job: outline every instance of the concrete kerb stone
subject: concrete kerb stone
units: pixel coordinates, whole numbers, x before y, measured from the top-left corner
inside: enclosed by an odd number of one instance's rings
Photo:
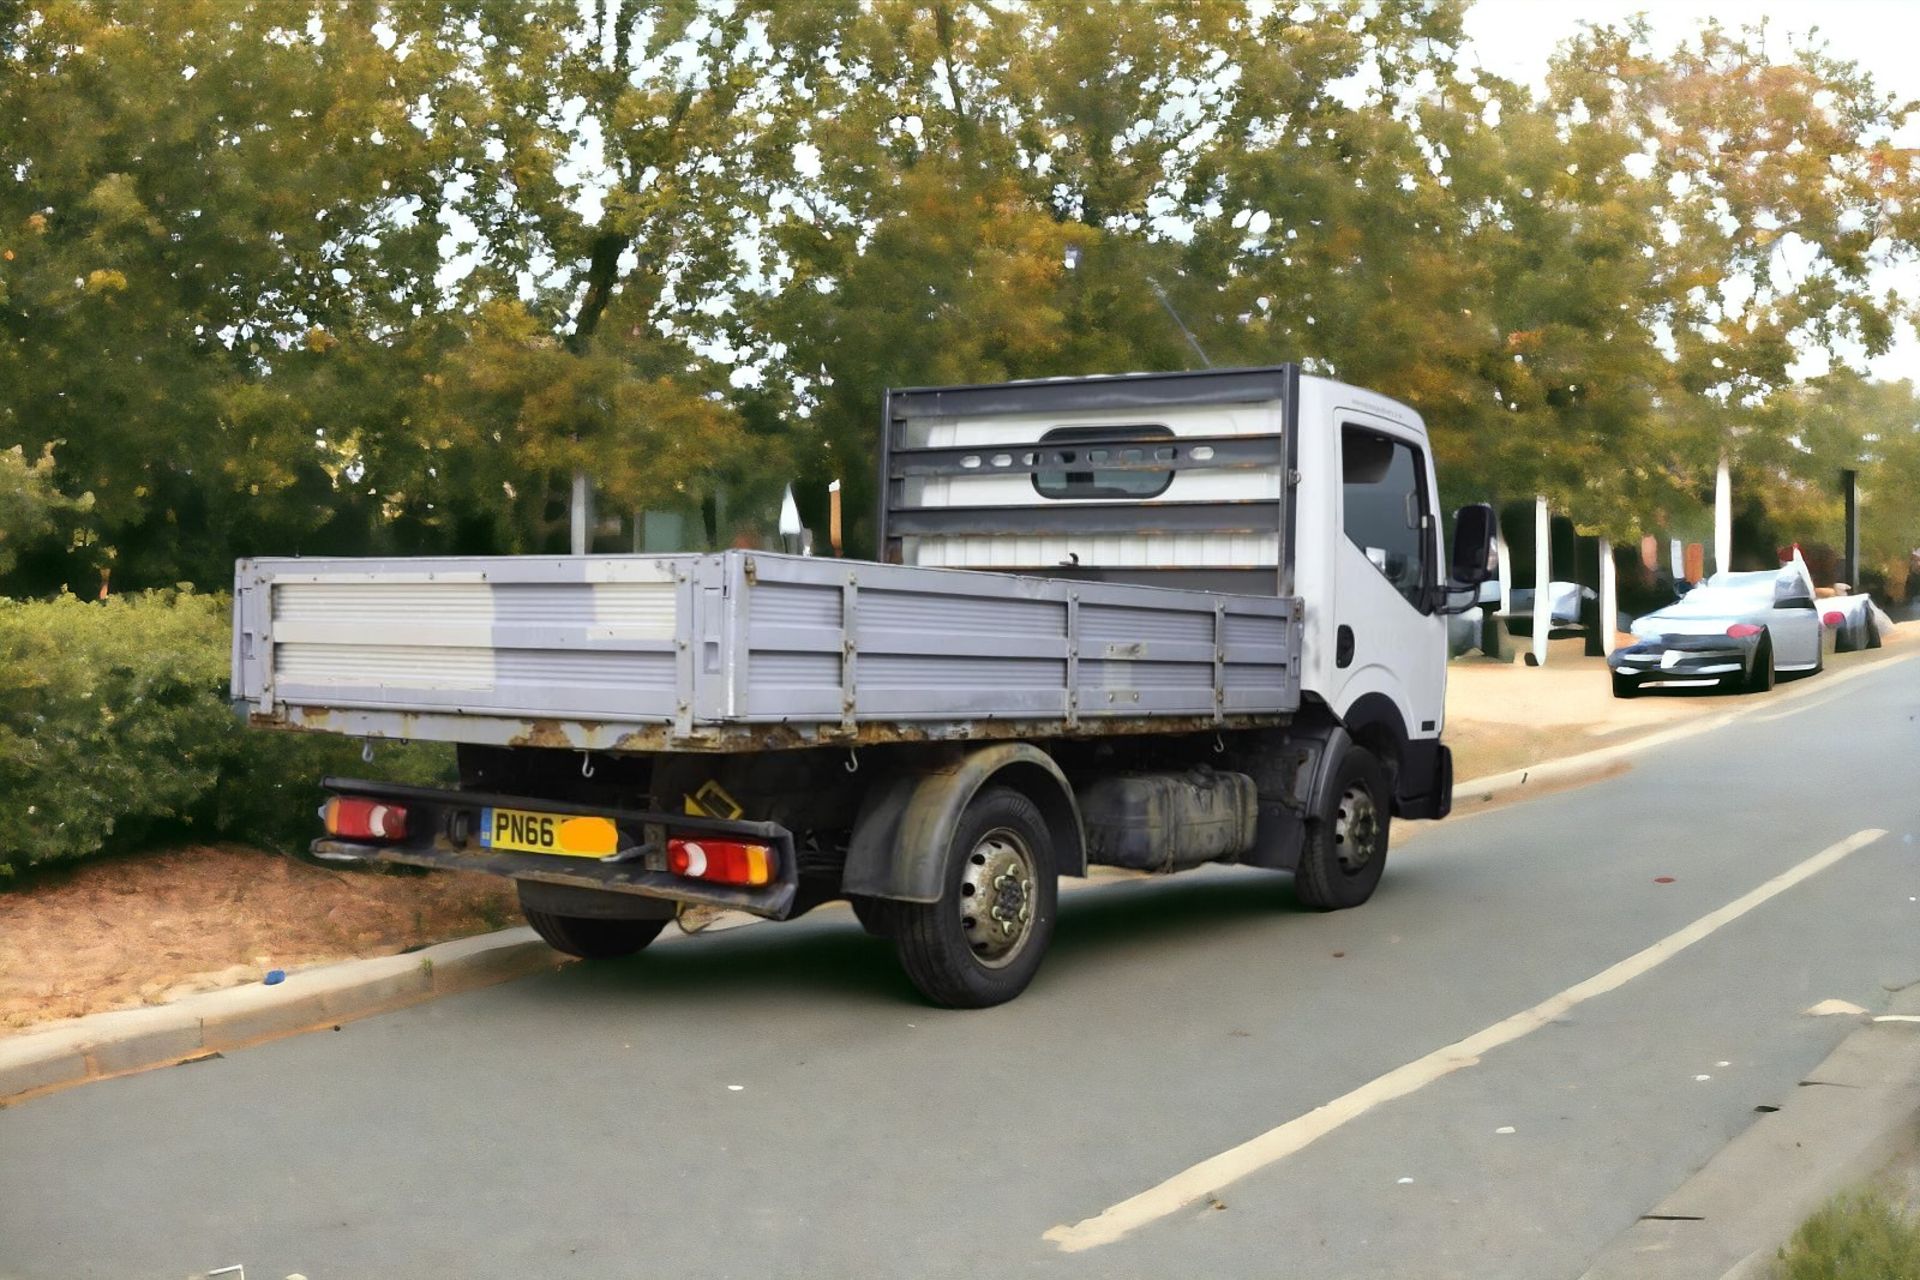
[[[433,948],[429,980],[434,994],[444,994],[476,988],[539,972],[552,970],[567,962],[566,958],[546,945],[530,927],[521,927],[447,943]]]
[[[90,1074],[103,1076],[139,1069],[157,1062],[173,1061],[199,1053],[204,1048],[199,1016],[194,1011],[174,1005],[118,1011],[100,1016],[100,1023],[90,1028],[82,1046]]]
[[[565,959],[539,941],[530,929],[521,928],[432,946],[416,952],[346,962],[293,973],[276,985],[261,983],[192,995],[169,1005],[97,1014],[0,1039],[0,1101],[100,1078],[163,1065],[424,1000],[435,995],[476,988],[560,965]]]
[[[1601,1252],[1581,1280],[1651,1280],[1672,1276],[1720,1276],[1722,1280],[1763,1280],[1772,1273],[1775,1252],[1809,1214],[1832,1196],[1866,1182],[1909,1146],[1920,1114],[1920,1025],[1904,1022],[1878,1023],[1865,1019],[1806,1080],[1808,1085],[1780,1097],[1778,1111],[1763,1115],[1677,1189]],[[1893,1000],[1890,1013],[1920,1014],[1920,988],[1909,988]]]
[[[194,996],[189,1002],[200,1015],[205,1049],[224,1049],[426,997],[431,994],[430,961],[425,951],[356,961],[291,974],[277,985],[254,984]]]
[[[89,1077],[89,1071],[85,1055],[70,1046],[35,1043],[40,1037],[27,1035],[0,1041],[0,1099],[16,1095],[83,1081]]]

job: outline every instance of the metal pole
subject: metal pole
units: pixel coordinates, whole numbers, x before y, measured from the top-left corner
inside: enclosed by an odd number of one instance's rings
[[[1541,495],[1536,497],[1535,520],[1535,590],[1532,617],[1531,653],[1534,666],[1545,666],[1552,613],[1550,595],[1551,523],[1547,497]]]
[[[1716,473],[1715,494],[1714,551],[1714,572],[1727,572],[1731,570],[1732,541],[1732,523],[1730,465],[1727,456],[1723,451],[1720,457]]]
[[[1857,478],[1857,470],[1844,468],[1841,473],[1845,507],[1845,557],[1844,566],[1845,580],[1853,592],[1861,591],[1859,569],[1859,524]]]

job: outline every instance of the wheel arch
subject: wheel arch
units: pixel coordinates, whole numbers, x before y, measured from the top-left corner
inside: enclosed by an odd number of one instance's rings
[[[1400,783],[1407,758],[1410,735],[1400,709],[1392,698],[1382,692],[1372,692],[1359,697],[1341,719],[1354,744],[1364,748],[1374,755],[1387,775],[1389,793],[1397,799],[1402,791]]]
[[[1004,785],[1019,792],[1038,807],[1052,840],[1058,874],[1085,875],[1086,865],[1083,832],[1074,790],[1054,759],[1033,744],[1015,742],[986,745],[925,771],[903,771],[873,786],[864,799],[849,844],[841,891],[849,895],[924,903],[937,901],[941,894],[945,855],[968,804],[988,785]]]

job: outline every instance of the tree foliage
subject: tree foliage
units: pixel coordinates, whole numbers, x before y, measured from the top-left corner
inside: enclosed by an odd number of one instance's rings
[[[721,501],[749,512],[798,477],[804,499],[841,478],[861,550],[880,390],[895,385],[1189,366],[1202,358],[1233,365],[1293,360],[1408,401],[1428,419],[1450,497],[1547,493],[1585,525],[1621,535],[1699,499],[1723,450],[1787,499],[1841,453],[1797,428],[1891,340],[1912,304],[1882,286],[1920,240],[1913,157],[1892,142],[1911,111],[1814,39],[1709,24],[1668,50],[1640,23],[1585,27],[1554,59],[1542,94],[1485,73],[1463,50],[1465,0],[1314,0],[1284,7],[1227,0],[870,0],[544,0],[528,4],[375,0],[44,0],[0,11],[0,479],[0,583],[16,593],[90,587],[107,568],[116,587],[223,580],[237,553],[557,550],[569,475],[588,472],[604,512],[699,511],[717,536]],[[1905,466],[1900,436],[1848,437],[1881,467]]]

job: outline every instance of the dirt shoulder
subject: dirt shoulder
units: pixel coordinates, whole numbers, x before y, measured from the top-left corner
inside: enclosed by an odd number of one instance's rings
[[[396,953],[418,946],[498,929],[521,922],[512,884],[494,877],[461,873],[410,876],[327,870],[243,846],[193,846],[163,852],[98,860],[38,878],[22,888],[0,893],[0,1034],[54,1019],[171,1001],[187,993],[259,981],[271,968],[295,969],[343,959]]]
[[[0,894],[0,1034],[57,1019],[170,1001],[184,994],[258,981],[272,968],[291,970],[352,958],[385,955],[521,923],[513,886],[495,877],[458,873],[415,876],[326,869],[241,846],[194,846],[150,854],[85,862]],[[1545,668],[1469,660],[1451,665],[1446,735],[1463,781],[1632,740],[1682,722],[1735,710],[1747,701],[1737,696],[1651,695],[1628,701],[1613,699],[1603,660],[1582,657],[1577,641],[1556,642]],[[1834,670],[1883,659],[1913,645],[1920,628],[1909,626],[1881,650],[1828,658]]]

